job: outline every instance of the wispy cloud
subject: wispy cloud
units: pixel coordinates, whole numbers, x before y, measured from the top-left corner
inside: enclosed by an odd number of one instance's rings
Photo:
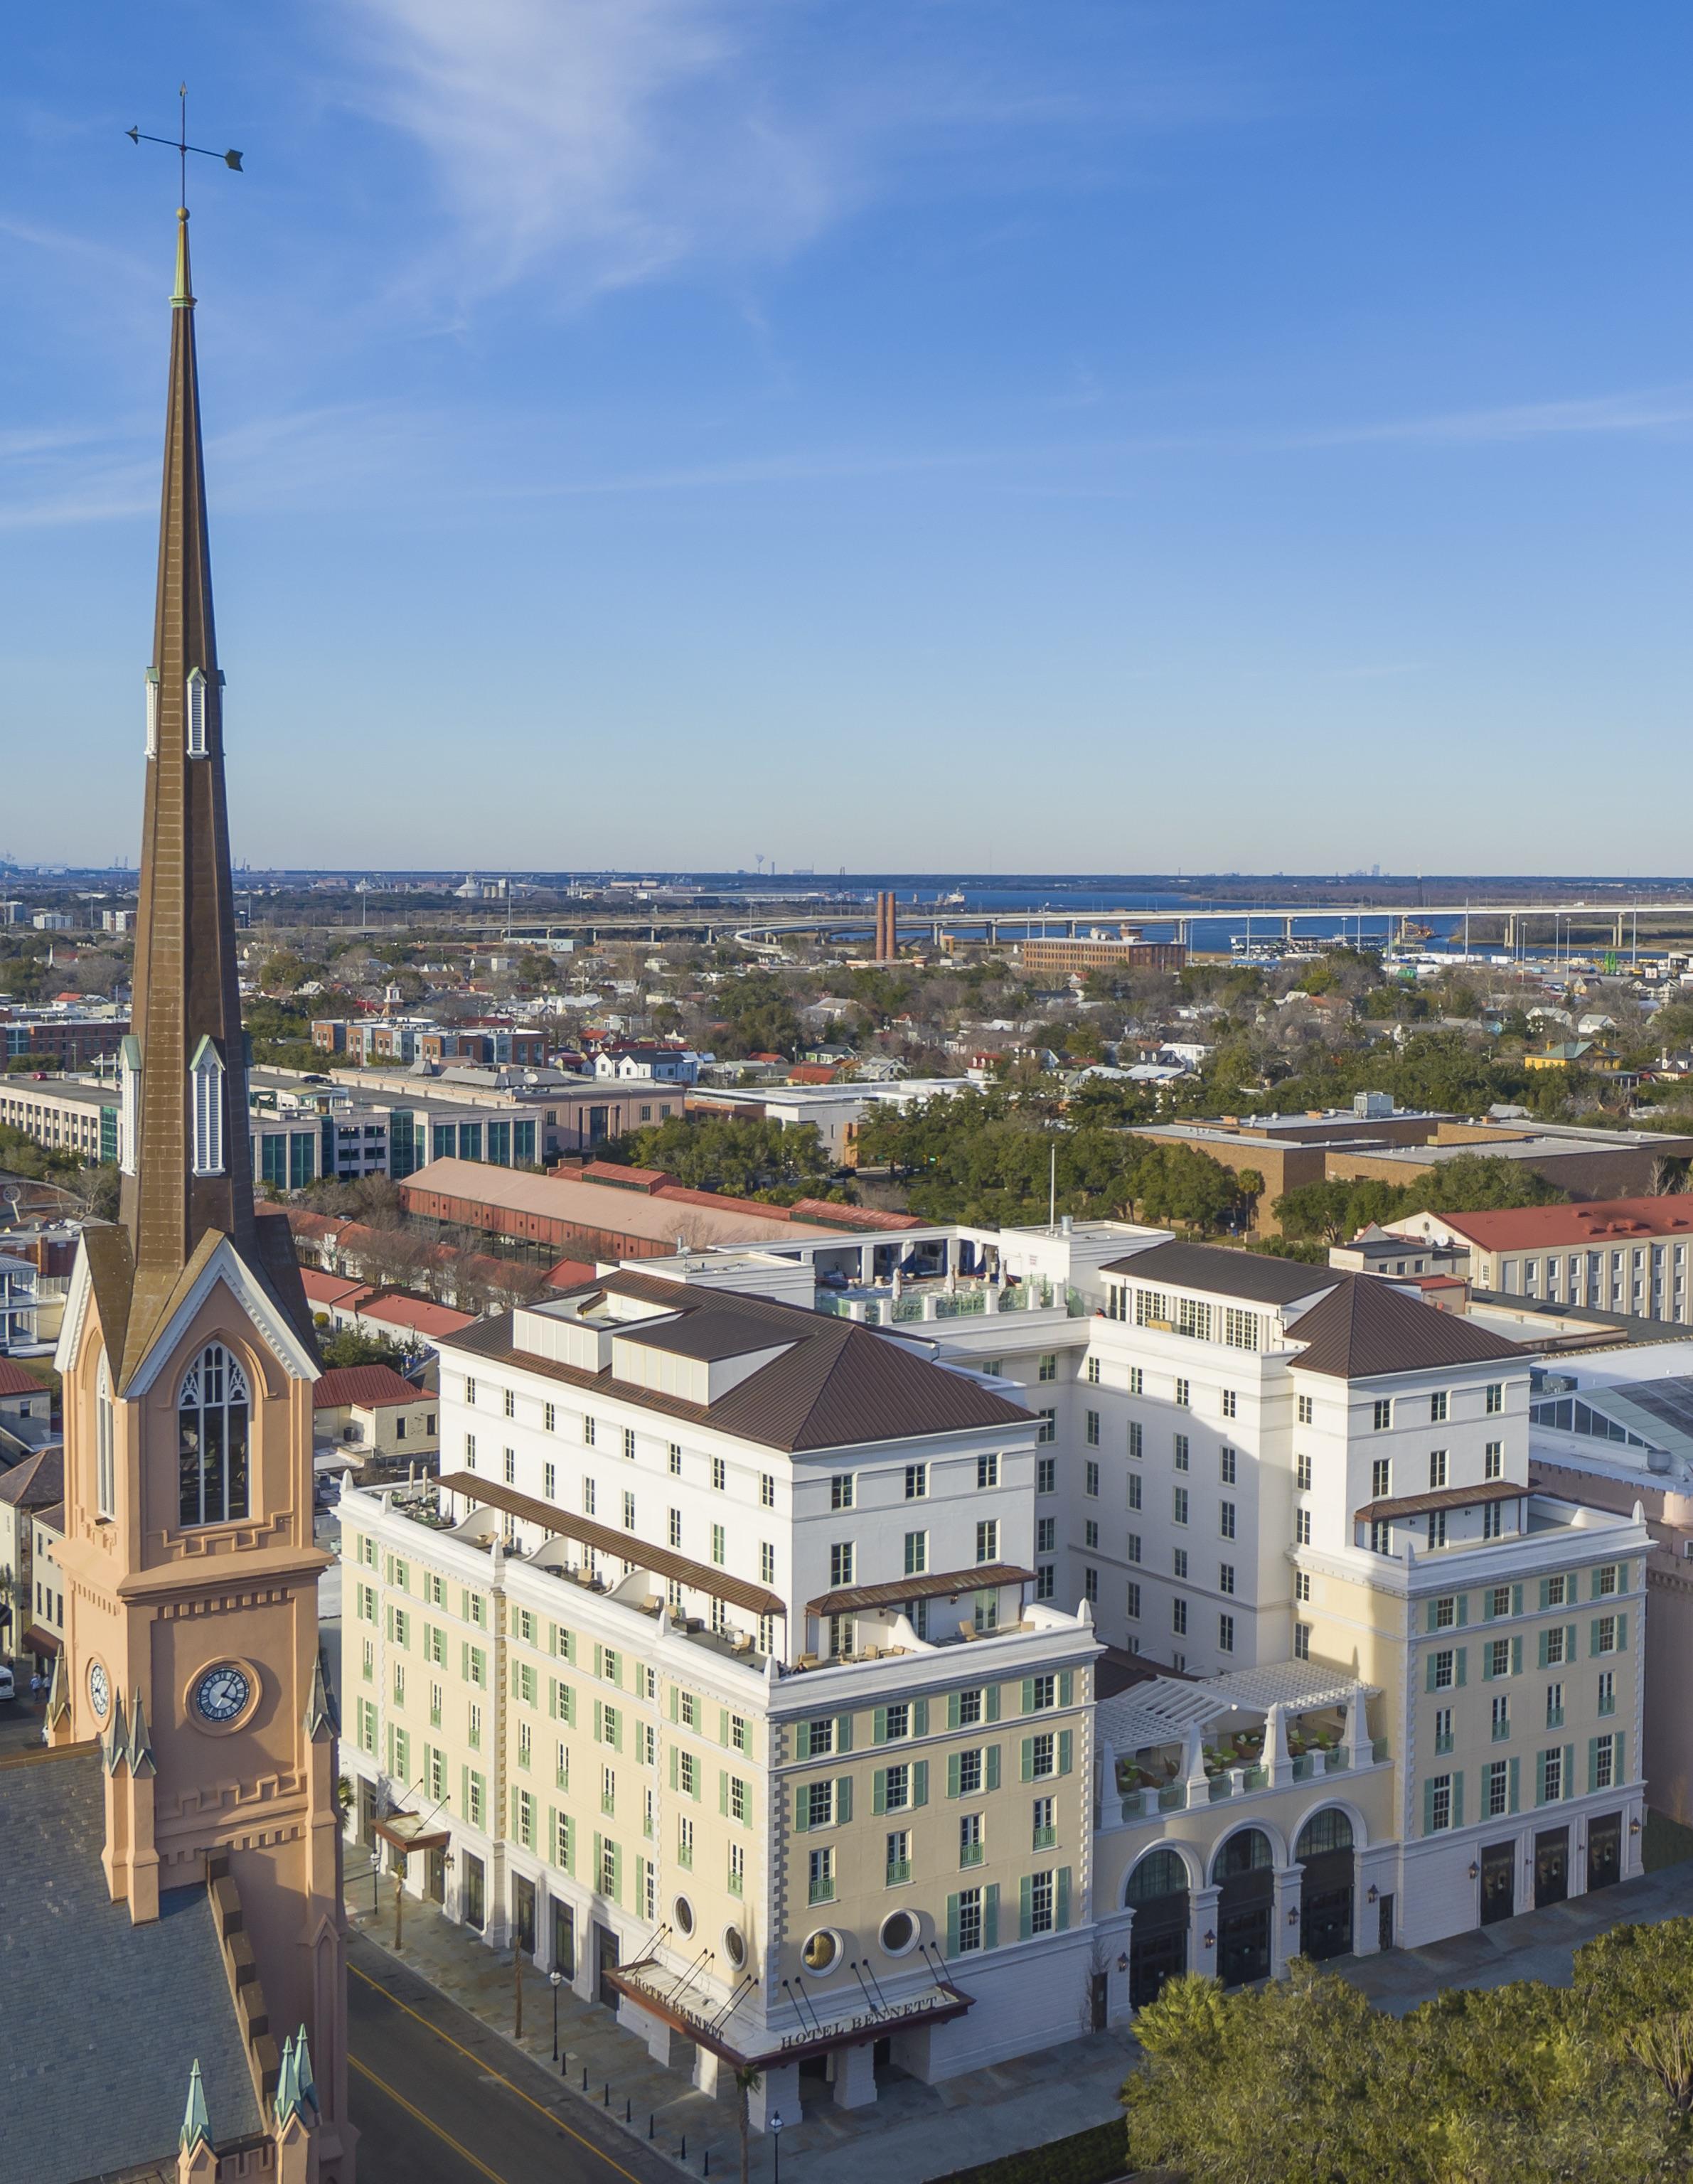
[[[1693,387],[1685,385],[1587,398],[1511,404],[1330,427],[1289,435],[1286,444],[1308,448],[1401,442],[1439,445],[1519,442],[1551,437],[1666,432],[1693,425]]]

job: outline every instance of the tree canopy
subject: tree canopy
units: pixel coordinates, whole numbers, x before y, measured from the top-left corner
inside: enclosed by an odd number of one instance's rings
[[[1601,2178],[1612,2184],[1686,2176],[1693,2143],[1693,1919],[1618,1927],[1577,1951],[1570,1987],[1523,1982],[1487,1991],[1451,1989],[1401,2019],[1378,2012],[1345,1979],[1317,1973],[1299,1959],[1289,1980],[1227,1993],[1211,1979],[1191,1975],[1172,1981],[1138,2017],[1134,2031],[1148,2061],[1125,2084],[1129,2168],[1166,2168],[1193,2184],[1544,2184]]]
[[[603,1150],[604,1155],[635,1166],[666,1171],[686,1186],[746,1196],[760,1190],[788,1190],[800,1195],[826,1182],[830,1165],[815,1125],[788,1126],[764,1117],[696,1114],[672,1117],[657,1124],[634,1131]]]
[[[1384,1223],[1423,1210],[1449,1212],[1472,1212],[1563,1203],[1566,1196],[1524,1164],[1481,1153],[1465,1153],[1406,1184],[1394,1184],[1377,1178],[1331,1179],[1303,1185],[1275,1199],[1272,1209],[1284,1234],[1291,1239],[1337,1242],[1350,1239],[1372,1223]]]

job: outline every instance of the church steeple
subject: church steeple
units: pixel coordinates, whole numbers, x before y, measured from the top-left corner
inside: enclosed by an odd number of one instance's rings
[[[247,1118],[247,1073],[241,1026],[222,741],[223,678],[217,666],[187,213],[179,209],[153,655],[147,682],[147,766],[132,1025],[122,1058],[120,1218],[129,1234],[134,1272],[120,1384],[132,1373],[198,1245],[209,1231],[227,1236],[245,1256],[253,1245],[254,1221]]]

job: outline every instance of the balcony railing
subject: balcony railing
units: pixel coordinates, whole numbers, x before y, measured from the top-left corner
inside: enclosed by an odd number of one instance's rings
[[[1197,1785],[1179,1780],[1156,1786],[1145,1786],[1120,1794],[1121,1824],[1131,1825],[1196,1806],[1266,1791],[1270,1788],[1268,1772],[1261,1765],[1227,1768],[1206,1776],[1202,1797]],[[1293,1756],[1290,1777],[1294,1783],[1304,1783],[1348,1771],[1350,1763],[1346,1747],[1309,1751]],[[1371,1764],[1381,1764],[1388,1757],[1387,1739],[1379,1737],[1372,1740]]]

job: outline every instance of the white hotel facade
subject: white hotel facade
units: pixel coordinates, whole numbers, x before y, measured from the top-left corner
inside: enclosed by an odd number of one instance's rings
[[[941,1230],[644,1262],[550,1305],[485,1322],[442,1347],[439,1506],[385,1490],[345,1499],[344,1760],[358,1782],[353,1826],[415,1846],[405,1884],[608,2002],[665,2057],[688,2042],[699,2076],[757,2061],[756,2120],[807,2097],[864,2102],[888,2064],[935,2080],[1126,2018],[1178,1969],[1239,1981],[1283,1970],[1289,1958],[1428,1941],[1639,1870],[1645,1525],[1529,1490],[1527,1353],[1385,1283],[1099,1222],[1047,1231]]]

